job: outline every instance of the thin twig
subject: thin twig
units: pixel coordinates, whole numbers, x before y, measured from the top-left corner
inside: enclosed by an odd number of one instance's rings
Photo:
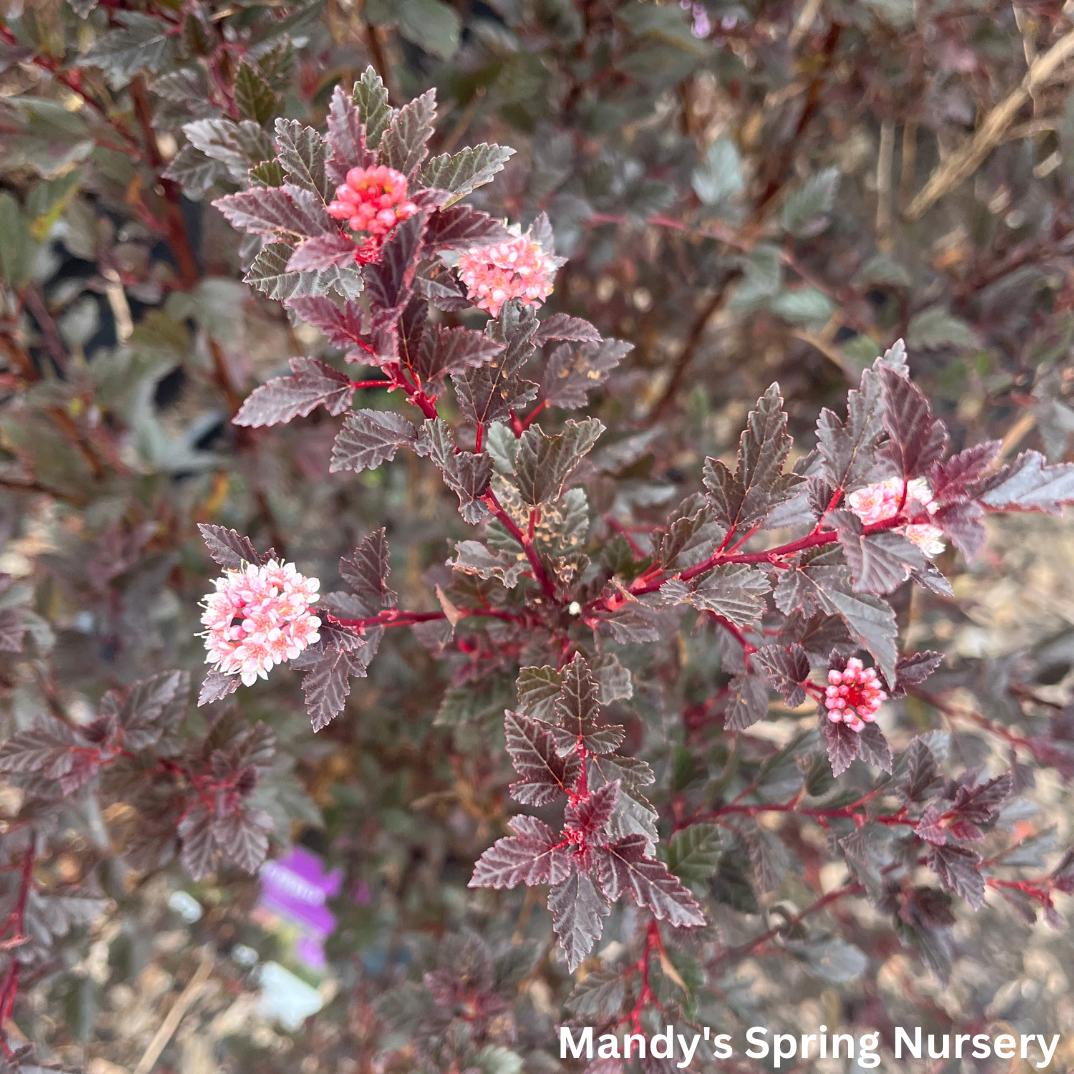
[[[37,323],[47,350],[61,373],[65,373],[69,365],[69,358],[55,322],[48,310],[41,294],[32,284],[23,291],[23,300]]]
[[[1003,438],[997,461],[1008,458],[1013,453],[1024,438],[1036,425],[1036,415],[1030,411],[1025,411],[1011,427]]]
[[[130,93],[146,145],[146,161],[157,175],[165,194],[168,236],[178,264],[183,286],[188,289],[196,284],[200,275],[181,208],[181,191],[175,183],[161,176],[164,162],[159,149],[152,123],[152,112],[143,75],[137,75],[130,85]]]
[[[735,962],[749,954],[780,934],[792,930],[808,916],[816,913],[844,897],[862,892],[864,888],[859,882],[853,882],[827,894],[813,904],[792,917],[782,925],[770,929],[752,940],[733,948],[726,949],[718,954],[710,969],[729,962]]]
[[[387,63],[378,31],[371,22],[366,22],[366,34],[375,69],[383,82],[391,100],[397,95],[393,92],[393,81],[390,76],[390,69]]]
[[[934,172],[924,187],[906,209],[907,219],[917,221],[940,199],[972,175],[1002,138],[1023,106],[1030,101],[1036,90],[1044,86],[1074,54],[1074,29],[1058,40],[1047,52],[1037,57],[1019,86],[989,112],[972,139],[950,155]]]
[[[718,291],[705,305],[695,320],[677,356],[671,375],[663,392],[649,414],[649,420],[655,423],[672,402],[698,348],[703,338],[709,321],[721,307],[727,293],[726,285]]]
[[[886,120],[881,125],[876,178],[878,196],[876,218],[876,229],[878,246],[882,251],[889,252],[893,246],[893,233],[892,178],[895,137],[895,127],[892,121]]]
[[[911,199],[915,176],[918,124],[914,121],[908,120],[903,128],[899,188],[899,201],[900,211],[904,210],[906,205]]]
[[[474,92],[469,103],[468,103],[443,142],[438,148],[440,153],[451,153],[469,127],[486,94],[486,87],[480,86]]]
[[[204,951],[199,965],[193,976],[175,1002],[135,1068],[133,1074],[149,1074],[161,1054],[176,1031],[182,1019],[197,998],[212,972],[213,960],[208,951]]]
[[[788,45],[791,51],[795,49],[803,38],[809,31],[819,12],[822,0],[806,0],[804,5],[788,37]]]

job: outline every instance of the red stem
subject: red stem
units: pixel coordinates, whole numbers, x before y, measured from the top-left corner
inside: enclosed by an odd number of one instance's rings
[[[32,840],[23,857],[20,870],[21,875],[19,892],[16,903],[0,931],[0,937],[12,932],[12,940],[22,941],[24,935],[25,913],[32,882],[32,874],[35,856]],[[17,956],[12,956],[11,966],[0,989],[0,1048],[9,1058],[13,1053],[7,1040],[3,1025],[11,1015],[18,990],[21,964]]]
[[[836,530],[822,530],[813,532],[803,537],[772,549],[750,553],[717,552],[707,560],[676,574],[681,580],[688,581],[722,564],[735,563],[781,565],[781,561],[802,551],[834,543],[839,539]],[[673,575],[666,574],[644,582],[640,578],[632,584],[629,591],[635,595],[656,591]],[[896,516],[863,528],[866,535],[890,530],[905,523],[906,519],[900,516]]]
[[[749,954],[781,933],[792,929],[808,916],[818,912],[835,902],[849,895],[855,895],[865,890],[859,882],[852,882],[827,894],[783,924],[772,928],[752,940],[733,948],[726,949],[719,954],[712,965],[716,966],[729,962],[734,962]]]
[[[604,520],[608,526],[624,537],[636,559],[641,560],[646,558],[646,553],[631,535],[629,531],[619,522],[614,517],[607,515]]]
[[[520,430],[517,435],[521,435],[532,423],[535,419],[548,405],[548,401],[542,401],[523,419],[519,422]]]
[[[712,619],[729,632],[739,642],[743,649],[746,657],[757,651],[757,647],[748,641],[740,629],[733,624],[730,620],[721,615],[713,614]]]
[[[525,534],[506,513],[491,489],[483,498],[494,515],[522,547],[529,561],[533,576],[549,601],[556,603],[558,598],[553,584],[540,561],[531,537]],[[534,515],[530,515],[531,530],[534,520]]]
[[[354,629],[362,629],[373,626],[393,627],[414,625],[418,623],[445,619],[446,615],[443,611],[431,612],[413,612],[390,609],[373,616],[349,619],[336,617],[330,614],[326,614],[327,621],[337,626]],[[459,617],[464,618],[495,618],[518,623],[525,623],[525,618],[514,613],[493,609],[459,609]]]

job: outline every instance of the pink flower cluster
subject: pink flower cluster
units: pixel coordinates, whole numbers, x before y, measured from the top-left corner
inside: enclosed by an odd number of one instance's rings
[[[911,517],[925,512],[931,515],[936,506],[930,486],[924,478],[917,478],[908,482],[896,477],[864,487],[851,493],[847,498],[847,506],[866,525],[873,525],[897,516],[901,511]],[[904,535],[928,557],[944,551],[943,530],[929,523],[914,522],[894,528],[894,532]]]
[[[408,183],[405,175],[385,165],[369,168],[352,168],[347,173],[346,182],[337,187],[336,199],[327,206],[330,215],[336,219],[345,220],[353,231],[364,233],[370,237],[361,245],[377,251],[397,224],[417,212],[417,205],[408,199]]]
[[[825,705],[829,721],[836,723],[845,723],[855,732],[861,732],[866,722],[873,722],[882,701],[886,700],[887,694],[881,687],[877,671],[873,668],[865,668],[860,659],[850,658],[844,671],[833,669],[828,672],[828,685],[825,692]]]
[[[555,274],[560,263],[527,233],[497,244],[471,250],[461,255],[458,261],[459,276],[467,288],[470,301],[496,317],[505,302],[513,298],[520,298],[526,306],[539,307],[552,292]]]
[[[318,641],[321,621],[308,607],[318,599],[319,580],[301,575],[292,564],[273,561],[261,567],[247,565],[242,571],[230,570],[215,581],[216,591],[206,597],[201,621],[206,628],[207,661],[224,674],[239,674],[244,685],[252,685],[258,677],[265,678],[273,666],[294,658],[308,646]]]

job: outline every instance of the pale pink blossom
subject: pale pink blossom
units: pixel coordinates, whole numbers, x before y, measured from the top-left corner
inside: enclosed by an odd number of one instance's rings
[[[405,175],[385,165],[371,168],[352,168],[347,173],[346,182],[337,187],[336,199],[327,206],[329,214],[337,219],[346,220],[352,231],[364,233],[371,238],[366,244],[378,249],[397,224],[418,212],[416,204],[408,199],[408,183]]]
[[[845,723],[855,732],[862,732],[865,723],[874,721],[881,702],[887,699],[887,693],[882,689],[877,671],[873,668],[865,668],[861,660],[852,657],[844,670],[831,669],[828,673],[828,685],[825,691],[825,705],[829,721],[836,723]]]
[[[318,597],[319,580],[299,574],[294,565],[273,560],[263,566],[248,564],[241,570],[230,570],[214,581],[215,591],[206,596],[201,621],[206,628],[207,661],[223,674],[239,674],[244,685],[252,685],[258,677],[265,679],[270,668],[295,658],[307,647],[319,640],[320,619],[309,610]]]
[[[504,303],[513,298],[520,298],[525,306],[539,307],[552,292],[555,274],[561,261],[550,254],[528,232],[503,242],[465,252],[459,258],[457,266],[460,278],[466,287],[470,301],[494,316],[498,315]]]
[[[867,526],[886,521],[902,513],[912,518],[925,514],[931,515],[936,506],[930,486],[924,478],[916,478],[906,483],[902,478],[893,477],[852,492],[847,498],[847,506]],[[944,548],[942,529],[928,522],[916,521],[894,528],[893,532],[901,534],[911,541],[927,556],[938,555]]]

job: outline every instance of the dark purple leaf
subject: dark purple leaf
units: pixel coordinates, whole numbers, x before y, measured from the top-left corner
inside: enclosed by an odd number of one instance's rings
[[[638,906],[650,910],[657,919],[666,920],[675,927],[695,927],[705,924],[705,919],[700,907],[693,896],[661,861],[647,857],[647,842],[642,835],[631,835],[603,847],[591,848],[599,882],[609,901],[616,902],[624,891],[629,893]]]
[[[436,114],[436,91],[432,88],[395,112],[379,143],[379,161],[409,177],[420,167],[427,155],[427,143],[433,133]]]
[[[633,348],[633,344],[618,340],[606,340],[602,342],[586,343],[579,347],[563,344],[555,348],[549,357],[541,383],[541,396],[551,405],[567,409],[576,409],[587,405],[589,393],[605,383],[609,375]],[[539,346],[543,341],[540,327],[534,339]],[[540,323],[543,328],[547,320]]]
[[[258,721],[255,725],[244,732],[230,749],[230,759],[232,767],[236,770],[242,770],[249,767],[262,773],[267,773],[277,750],[277,739],[275,733],[264,722]]]
[[[493,360],[503,349],[503,345],[491,339],[486,335],[462,327],[446,328],[437,324],[423,334],[419,348],[412,360],[404,363],[413,371],[419,384],[426,386],[431,384],[438,387],[442,376],[463,374],[466,369],[480,367]]]
[[[895,685],[886,687],[890,697],[897,698],[904,696],[909,687],[922,683],[933,673],[943,660],[943,654],[931,651],[924,651],[904,657],[900,657],[896,665]]]
[[[419,359],[422,341],[426,333],[429,304],[425,299],[413,293],[407,302],[395,324],[395,338],[396,350],[400,363],[413,374],[415,366]],[[414,383],[421,387],[419,379],[414,375]]]
[[[522,778],[510,786],[510,794],[521,804],[535,806],[545,805],[574,790],[581,771],[581,765],[577,755],[573,753],[565,757],[559,756],[551,733],[540,725],[519,713],[508,712],[505,717],[505,725],[507,748],[516,771]]]
[[[1005,801],[1010,797],[1012,790],[1012,774],[1007,772],[982,784],[970,787],[963,785],[959,786],[956,792],[953,805],[949,813],[949,823],[952,827],[956,822],[965,824],[984,825],[992,821]]]
[[[371,609],[370,615],[387,607],[395,607],[397,596],[386,584],[390,571],[389,560],[390,552],[386,537],[386,531],[383,527],[369,534],[356,548],[351,558],[340,558],[340,575],[362,602]]]
[[[312,237],[299,245],[291,256],[286,266],[287,272],[321,272],[338,265],[352,265],[356,263],[357,246],[353,240],[337,232]]]
[[[555,702],[560,695],[562,674],[557,668],[550,666],[522,667],[517,677],[516,686],[519,710],[534,720],[549,721],[553,719]]]
[[[893,532],[881,532],[865,536],[862,521],[849,510],[832,511],[828,519],[836,526],[837,534],[853,579],[853,591],[883,595],[891,592],[908,579],[912,571],[924,569],[927,561],[922,551],[905,537]]]
[[[389,103],[388,93],[383,81],[371,64],[363,72],[359,81],[354,84],[352,98],[366,131],[366,143],[371,150],[376,150],[384,132],[391,120],[393,111]]]
[[[858,757],[865,763],[888,773],[892,773],[893,756],[891,747],[879,727],[874,723],[866,723],[861,732],[858,733],[859,743]]]
[[[232,421],[238,426],[259,427],[288,422],[296,417],[308,415],[321,404],[333,415],[338,415],[350,406],[354,390],[350,378],[345,374],[315,359],[307,357],[295,357],[290,360],[292,375],[272,379],[252,392]]]
[[[535,345],[540,346],[551,340],[562,340],[589,343],[601,343],[602,338],[598,330],[589,322],[581,318],[576,318],[561,312],[552,314],[541,321],[534,338]]]
[[[749,414],[746,428],[740,438],[737,470],[733,476],[722,462],[711,458],[705,459],[704,482],[718,522],[729,532],[763,522],[772,509],[789,499],[802,478],[792,473],[784,474],[783,469],[792,441],[786,432],[787,417],[782,408],[783,401],[777,384],[773,384]]]
[[[896,474],[908,480],[923,474],[942,457],[947,447],[947,434],[942,422],[932,417],[931,408],[924,394],[909,378],[888,368],[882,368],[880,372],[884,408],[883,413],[883,425],[890,439],[880,453],[894,468]]]
[[[771,588],[763,570],[746,564],[723,564],[714,569],[695,585],[689,597],[690,603],[702,610],[724,617],[737,626],[744,627],[754,623],[768,608],[764,598]]]
[[[636,601],[629,601],[616,610],[610,618],[605,620],[615,640],[621,643],[642,643],[659,641],[661,637],[660,618],[658,610]]]
[[[616,969],[597,969],[587,974],[575,987],[563,1005],[580,1020],[595,1023],[604,1023],[620,1012],[625,997],[625,981],[622,973]],[[599,1060],[586,1067],[586,1074],[622,1074],[622,1066],[619,1060]],[[615,1066],[600,1067],[606,1063],[611,1063]]]
[[[338,83],[333,91],[327,118],[327,142],[330,150],[326,166],[326,172],[330,183],[337,186],[345,183],[347,171],[353,168],[368,168],[376,163],[376,154],[367,148],[364,128],[359,110]]]
[[[766,681],[758,676],[746,674],[733,676],[727,686],[727,693],[724,726],[726,730],[742,730],[756,723],[767,715],[769,704],[768,687]]]
[[[829,720],[824,710],[820,712],[819,725],[822,739],[825,743],[828,756],[832,766],[833,774],[837,777],[847,770],[858,754],[860,746],[860,737],[847,724],[840,722],[836,723]]]
[[[937,503],[941,504],[956,503],[973,496],[975,486],[988,471],[997,458],[1002,445],[1002,441],[992,440],[967,448],[943,462],[936,462],[929,469],[928,482]]]
[[[368,642],[353,649],[334,649],[325,643],[326,630],[322,625],[322,647],[320,652],[302,665],[306,670],[302,683],[306,705],[314,732],[320,731],[342,712],[350,692],[350,677],[365,677],[367,668],[382,630],[370,633]]]
[[[287,185],[283,187],[257,187],[219,198],[212,203],[233,226],[253,234],[267,235],[279,233],[281,238],[303,239],[321,235],[333,229],[334,225],[320,201],[307,190]]]
[[[942,815],[935,805],[929,805],[922,814],[914,829],[916,835],[933,845],[941,846],[947,844],[947,832],[941,822]]]
[[[573,805],[567,805],[565,812],[565,823],[569,828],[586,833],[590,836],[601,833],[616,811],[621,783],[616,780],[590,792],[589,797]]]
[[[980,520],[984,514],[984,510],[978,502],[958,502],[939,507],[934,515],[935,523],[941,527],[967,561],[972,560],[984,546],[988,534]]]
[[[560,671],[560,692],[554,706],[556,719],[562,728],[574,737],[582,737],[594,728],[599,712],[599,699],[598,688],[587,663],[580,653],[575,653],[570,664]]]
[[[248,563],[260,567],[275,556],[271,551],[263,557],[257,553],[249,539],[240,535],[234,530],[210,524],[199,523],[198,527],[211,557],[218,565],[227,570],[242,570]]]
[[[45,779],[58,780],[71,772],[79,758],[79,750],[86,750],[84,744],[72,729],[56,718],[40,714],[29,728],[15,733],[0,745],[0,772],[17,773],[40,773]]]
[[[455,249],[461,250],[508,241],[515,237],[500,220],[467,205],[452,205],[433,214],[425,233],[425,243],[429,250]]]
[[[716,523],[711,507],[702,495],[695,493],[682,502],[667,519],[663,531],[654,532],[652,540],[652,559],[666,570],[676,572],[697,566],[710,558],[726,534],[725,530]]]
[[[841,616],[852,634],[873,656],[886,680],[893,681],[897,654],[895,642],[897,628],[894,612],[888,603],[875,595],[854,593],[851,587],[851,576],[848,567],[828,563],[823,557],[802,567],[783,571],[774,593],[775,604],[786,614],[800,609],[805,616],[818,610]]]
[[[417,264],[426,217],[425,212],[418,212],[396,227],[394,231],[381,248],[379,261],[365,266],[363,274],[366,282],[366,292],[374,303],[386,309],[393,309],[401,305],[411,284]]]
[[[354,302],[346,302],[342,308],[329,298],[321,296],[293,297],[286,303],[300,319],[322,331],[334,347],[354,352],[363,340],[363,317],[361,308]]]
[[[236,691],[241,683],[239,674],[225,674],[213,668],[207,674],[201,686],[197,703],[199,707],[220,701]]]
[[[440,470],[446,485],[459,496],[459,513],[468,524],[474,525],[487,515],[489,509],[480,498],[486,492],[493,473],[493,459],[486,451],[477,454],[456,449],[450,427],[440,418],[426,420],[413,447],[419,455],[431,457]]]
[[[543,883],[560,884],[567,880],[570,873],[570,853],[548,826],[536,818],[516,815],[508,824],[517,835],[502,838],[482,854],[476,865],[468,887],[512,888],[520,884],[531,886]]]
[[[917,736],[911,743],[907,753],[906,779],[900,792],[907,802],[921,801],[931,796],[938,788],[942,781],[936,758],[923,739]]]
[[[110,691],[101,699],[100,715],[108,719],[115,719],[117,727],[122,730],[122,744],[128,749],[137,751],[157,743],[166,732],[174,730],[185,719],[190,685],[189,672],[171,671],[134,683],[127,691]]]
[[[280,163],[292,183],[313,193],[323,202],[330,200],[332,192],[325,176],[325,143],[316,130],[291,119],[277,118],[275,122],[276,144]]]
[[[1034,450],[1019,455],[1013,462],[997,471],[996,482],[979,498],[986,510],[1004,512],[1031,511],[1060,515],[1063,505],[1074,502],[1074,464],[1068,462],[1049,467],[1043,456]]]
[[[590,951],[601,934],[603,927],[602,918],[608,915],[610,908],[608,902],[589,876],[575,869],[566,880],[553,886],[550,891],[548,906],[552,914],[553,928],[559,938],[569,970],[573,972]]]
[[[928,865],[937,875],[945,888],[966,899],[975,910],[979,909],[984,905],[985,881],[978,870],[982,859],[974,850],[960,846],[946,845],[932,847],[928,857]]]
[[[817,423],[817,441],[826,474],[834,489],[851,490],[867,483],[876,468],[875,450],[883,428],[880,371],[885,368],[905,373],[905,349],[900,341],[862,373],[860,389],[848,392],[847,418],[844,424],[830,409],[822,410]]]
[[[802,685],[807,681],[811,669],[806,651],[801,645],[794,643],[789,646],[775,645],[767,645],[758,649],[751,657],[752,662],[762,670],[771,686],[781,694],[789,707],[796,708],[804,702],[806,695]]]
[[[513,148],[484,143],[471,147],[467,147],[452,155],[444,154],[431,159],[423,167],[420,174],[420,182],[425,186],[451,192],[454,200],[464,197],[478,187],[490,182],[515,152]]]
[[[408,420],[393,412],[362,409],[347,413],[343,427],[335,440],[330,467],[330,473],[345,469],[358,472],[379,467],[383,462],[393,460],[399,447],[417,444],[418,432]]]
[[[795,611],[784,621],[778,640],[783,646],[797,641],[815,661],[827,667],[830,654],[834,650],[841,650],[849,656],[855,646],[851,640],[845,624],[840,617],[820,614],[807,618]]]
[[[524,432],[519,441],[516,462],[517,485],[524,502],[531,505],[554,504],[559,500],[567,480],[593,446],[605,427],[598,419],[587,419],[581,422],[568,420],[560,433],[548,436],[538,426],[532,426]]]
[[[204,879],[212,870],[216,859],[217,848],[212,832],[212,818],[205,804],[196,799],[178,824],[178,835],[181,842],[181,863],[194,880]]]
[[[754,871],[759,888],[765,892],[775,891],[780,887],[790,865],[790,857],[786,847],[776,834],[758,826],[753,829],[748,838],[749,859]]]
[[[326,295],[330,290],[349,298],[354,298],[363,288],[363,279],[357,266],[335,266],[318,273],[288,271],[287,266],[294,251],[295,243],[288,241],[269,244],[258,253],[243,280],[266,294],[270,298],[285,302],[297,297]]]
[[[248,873],[254,874],[266,858],[268,847],[268,834],[275,827],[272,818],[262,810],[248,807],[222,816],[217,815],[212,822],[212,833],[215,840],[229,859]]]
[[[536,398],[537,385],[520,378],[519,371],[534,351],[532,338],[538,323],[534,310],[513,301],[504,304],[498,318],[489,321],[486,331],[490,339],[505,348],[488,362],[475,369],[468,369],[452,378],[460,406],[467,419],[474,425],[484,425],[507,418],[513,409],[517,409]]]

